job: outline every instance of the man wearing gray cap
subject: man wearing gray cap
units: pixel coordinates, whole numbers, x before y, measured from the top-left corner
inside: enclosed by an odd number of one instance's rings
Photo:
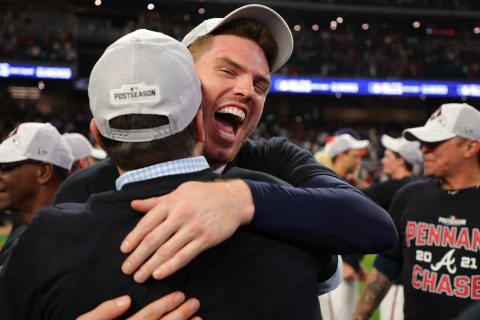
[[[65,133],[61,136],[63,136],[65,140],[69,145],[72,151],[72,154],[74,158],[74,162],[71,169],[71,173],[75,172],[86,167],[94,165],[98,161],[105,159],[107,155],[105,151],[101,149],[94,148],[88,139],[83,135],[79,133]]]
[[[480,207],[480,112],[470,105],[453,103],[443,105],[432,114],[424,126],[405,130],[403,135],[406,139],[420,142],[424,160],[424,171],[431,179],[408,184],[397,192],[390,207],[390,213],[396,223],[401,239],[399,246],[378,256],[356,309],[354,319],[368,319],[389,288],[392,282],[400,273],[404,290],[404,317],[409,320],[432,319],[452,319],[473,302],[480,299],[480,278],[478,274],[480,243],[480,218],[475,209]]]
[[[423,156],[420,147],[420,142],[416,141],[409,141],[402,137],[398,138],[393,138],[384,134],[381,138],[382,145],[386,148],[381,162],[383,167],[383,173],[388,176],[389,180],[373,185],[374,186],[361,190],[366,194],[387,210],[396,191],[406,184],[414,180],[415,176],[419,174],[422,168]]]
[[[163,34],[146,30],[138,30],[121,38],[107,48],[92,70],[88,89],[90,105],[94,118],[91,124],[92,133],[114,162],[120,175],[115,182],[116,190],[92,195],[85,204],[73,203],[47,207],[41,210],[17,243],[2,274],[2,287],[7,293],[7,315],[12,319],[71,319],[93,308],[98,302],[123,294],[131,296],[131,313],[172,291],[183,291],[187,297],[198,297],[203,304],[199,314],[206,319],[264,319],[274,317],[278,319],[317,319],[319,315],[317,292],[319,279],[328,279],[339,264],[332,254],[319,253],[314,257],[291,245],[266,238],[246,230],[231,230],[232,235],[228,240],[207,251],[171,276],[159,281],[152,280],[140,283],[122,273],[120,266],[126,256],[117,249],[125,234],[135,226],[141,215],[130,207],[130,202],[134,199],[163,195],[170,192],[186,181],[213,181],[220,176],[214,173],[202,155],[204,136],[201,102],[201,90],[190,53],[181,43]],[[283,183],[270,176],[232,167],[223,177],[228,178],[243,176],[270,182]]]
[[[12,245],[24,229],[32,220],[35,213],[41,208],[52,203],[55,193],[60,185],[68,176],[73,160],[70,148],[55,127],[48,123],[39,123],[27,122],[19,125],[0,145],[0,210],[10,210],[18,213],[24,225],[13,230],[2,249],[0,256],[0,267],[5,261]]]

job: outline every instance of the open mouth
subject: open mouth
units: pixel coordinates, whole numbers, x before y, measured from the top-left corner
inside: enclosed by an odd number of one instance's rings
[[[238,108],[232,107],[226,107],[221,109],[220,109],[215,113],[215,117],[217,129],[219,129],[225,136],[230,137],[234,137],[237,133],[244,121],[246,116],[245,112]]]

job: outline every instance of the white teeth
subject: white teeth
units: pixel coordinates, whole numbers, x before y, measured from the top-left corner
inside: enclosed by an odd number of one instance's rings
[[[235,136],[236,135],[225,132],[221,130],[220,129],[221,134],[227,137],[231,137],[230,138]]]
[[[216,111],[219,113],[225,114],[229,114],[233,115],[237,117],[242,121],[244,120],[246,115],[245,114],[243,111],[237,108],[233,107],[226,107]]]

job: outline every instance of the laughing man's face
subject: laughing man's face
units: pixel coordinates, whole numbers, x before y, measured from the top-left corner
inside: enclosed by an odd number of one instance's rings
[[[261,116],[266,96],[270,87],[270,77],[268,63],[261,48],[253,41],[233,35],[216,35],[211,40],[210,47],[198,58],[195,64],[196,70],[202,85],[202,94],[203,120],[206,139],[205,144],[205,155],[211,166],[216,168],[233,160],[244,142],[256,127]]]

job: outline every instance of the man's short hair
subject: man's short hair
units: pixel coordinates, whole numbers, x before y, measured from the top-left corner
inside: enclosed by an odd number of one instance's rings
[[[465,143],[470,140],[470,139],[463,137],[457,136],[455,137],[456,141],[456,145],[458,146],[464,143]],[[477,153],[477,158],[479,166],[480,166],[480,152]]]
[[[134,170],[153,165],[159,163],[192,156],[196,142],[195,131],[196,127],[194,119],[183,131],[164,138],[146,142],[123,142],[114,140],[101,136],[102,141],[106,151],[116,165],[124,170]],[[163,125],[168,124],[168,120],[165,116],[155,115],[129,114],[114,118],[109,121],[110,127],[118,129],[141,129],[157,127]]]
[[[410,163],[397,152],[396,152],[392,150],[391,151],[397,159],[400,158],[404,160],[404,164],[407,171],[412,172],[413,172],[413,165]]]
[[[60,182],[62,182],[66,180],[70,174],[70,171],[64,168],[60,167],[56,165],[52,165],[53,167],[53,174],[54,178],[58,180]]]
[[[278,46],[269,29],[264,25],[254,20],[246,18],[240,18],[232,21],[207,34],[196,39],[189,47],[189,49],[195,62],[202,55],[208,44],[215,35],[234,35],[251,40],[257,44],[263,51],[267,60],[270,70],[272,69],[272,63],[278,52]]]

